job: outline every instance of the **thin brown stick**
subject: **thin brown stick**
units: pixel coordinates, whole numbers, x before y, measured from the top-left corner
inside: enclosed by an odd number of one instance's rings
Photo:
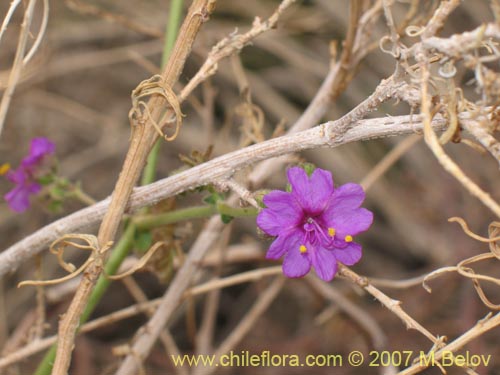
[[[392,136],[416,133],[422,130],[421,116],[397,116],[363,120],[354,119],[351,124],[343,118],[336,121],[328,122],[309,130],[276,138],[232,152],[190,169],[144,187],[135,188],[127,209],[132,212],[142,207],[156,203],[160,200],[194,188],[203,185],[228,177],[234,172],[258,161],[307,149],[321,147],[335,147],[352,142]],[[110,204],[110,198],[76,212],[50,224],[6,249],[0,253],[0,276],[15,270],[20,264],[30,257],[43,250],[63,233],[72,233],[82,231],[95,224],[102,219]],[[432,127],[438,131],[443,129],[446,122],[442,117],[436,116],[432,121]],[[348,129],[338,130],[331,137],[327,134],[338,128],[337,124],[346,125]],[[470,114],[464,113],[462,117],[467,118]]]
[[[380,302],[405,323],[407,328],[416,330],[426,337],[434,344],[440,343],[440,339],[436,337],[401,308],[401,302],[393,299],[389,297],[369,283],[368,279],[360,276],[345,266],[341,265],[339,267],[339,274],[345,277],[371,294]]]
[[[12,0],[9,6],[9,8],[5,15],[5,17],[2,23],[2,25],[0,29],[0,42],[2,38],[4,33],[7,29],[8,24],[9,24],[16,9],[19,4],[21,4],[21,0]]]
[[[228,352],[236,346],[251,329],[260,316],[266,311],[284,286],[286,279],[282,276],[277,276],[271,283],[259,296],[256,302],[252,306],[248,312],[220,345],[214,354],[215,358],[218,358],[222,355]],[[213,366],[205,369],[201,373],[205,375],[212,374],[218,367]]]
[[[144,166],[150,150],[158,136],[152,124],[160,119],[163,113],[164,99],[160,96],[153,96],[148,104],[148,111],[151,115],[148,120],[133,126],[131,142],[123,167],[114,189],[109,208],[105,214],[99,230],[98,237],[99,246],[102,247],[114,239],[123,214],[133,188],[137,181]],[[70,362],[71,355],[74,345],[74,340],[80,317],[86,305],[95,284],[102,273],[105,255],[97,251],[98,255],[88,267],[70,306],[61,321],[59,327],[59,336],[56,357],[53,369],[53,375],[66,375]],[[215,5],[213,0],[194,0],[188,12],[186,18],[180,30],[178,38],[162,76],[163,84],[167,87],[172,87],[179,77],[187,57],[190,52],[196,36],[203,22],[207,20]]]
[[[128,276],[123,279],[122,282],[125,286],[129,292],[138,304],[144,305],[148,302],[148,298],[144,292],[132,276]],[[159,338],[164,347],[166,355],[180,355],[180,351],[174,339],[169,330],[166,327],[160,334]],[[180,367],[175,368],[175,372],[180,375],[188,375],[187,369]],[[149,317],[151,316],[154,310],[150,309],[144,311],[145,315]]]
[[[236,275],[218,280],[219,282],[210,281],[204,284],[201,284],[186,290],[185,295],[195,296],[223,288],[248,282],[253,282],[267,276],[278,275],[282,272],[280,266],[249,271],[243,274]],[[121,320],[126,319],[132,316],[146,312],[158,307],[161,301],[161,297],[147,302],[134,305],[115,312],[108,315],[91,321],[83,325],[79,331],[79,334],[91,331]],[[57,336],[52,336],[29,344],[11,353],[0,358],[0,369],[22,360],[47,348],[57,341]],[[28,329],[35,318],[34,312],[30,317],[27,318],[26,328],[21,330],[20,336]],[[181,295],[181,299],[186,297]],[[19,337],[16,342],[20,341]]]
[[[213,341],[217,326],[217,320],[220,298],[222,291],[221,289],[215,289],[215,290],[208,292],[205,298],[200,326],[195,339],[196,354],[201,355],[212,352]],[[220,279],[223,267],[226,262],[226,258],[228,251],[228,244],[230,240],[233,225],[227,225],[222,231],[221,239],[220,239],[215,251],[212,251],[218,261],[214,272],[212,281]],[[191,375],[199,375],[196,367]],[[190,300],[194,300],[194,298],[190,298]]]
[[[431,125],[432,120],[430,98],[428,84],[430,76],[428,64],[430,64],[423,49],[417,56],[420,65],[421,77],[421,111],[423,116],[424,132],[424,138],[427,144],[445,170],[451,174],[468,190],[470,194],[476,197],[498,217],[500,217],[500,206],[489,194],[484,191],[467,176],[462,170],[444,151]]]
[[[335,288],[331,285],[327,284],[313,276],[309,276],[305,279],[311,286],[325,298],[333,302],[341,310],[351,317],[356,323],[370,335],[372,342],[374,348],[381,351],[387,348],[387,337],[375,319],[368,313],[351,301]]]
[[[276,11],[264,23],[256,19],[252,28],[247,33],[240,35],[232,35],[222,40],[214,47],[197,73],[182,90],[179,96],[179,101],[185,100],[189,95],[198,85],[216,72],[218,68],[218,62],[234,53],[236,51],[240,50],[252,40],[263,33],[275,26],[280,16],[295,0],[283,0],[280,4]]]
[[[205,253],[207,244],[212,244],[218,238],[222,223],[219,217],[213,217],[207,224],[204,231],[198,237],[188,254],[186,258],[183,266],[177,273],[170,285],[155,313],[145,326],[143,331],[132,346],[131,354],[127,356],[116,373],[118,375],[130,375],[135,374],[140,363],[150,351],[155,342],[160,332],[176,308],[184,292],[187,288],[199,262]]]
[[[0,103],[0,135],[1,135],[9,106],[17,84],[19,80],[23,66],[24,66],[23,61],[30,31],[31,22],[32,23],[36,0],[30,0],[25,11],[16,52],[12,68],[9,77],[8,82]]]
[[[421,136],[417,135],[411,135],[402,141],[382,158],[370,171],[363,179],[359,184],[363,187],[365,191],[369,190],[371,186],[399,160],[405,153],[421,139]]]
[[[82,14],[95,16],[103,19],[109,22],[117,24],[136,32],[156,38],[163,38],[163,31],[137,22],[122,15],[109,12],[96,6],[76,0],[65,0],[66,5],[73,10]]]
[[[478,321],[476,325],[453,341],[435,351],[433,351],[429,354],[434,358],[434,363],[439,363],[445,353],[456,352],[468,343],[490,330],[499,326],[500,324],[500,313],[498,313],[492,317],[490,312],[483,320]],[[416,374],[430,366],[424,361],[418,361],[417,363],[398,373],[398,375],[411,375]]]
[[[461,124],[464,128],[466,130],[483,146],[484,146],[497,161],[500,166],[500,142],[491,134],[486,130],[484,125],[482,121],[462,121]]]

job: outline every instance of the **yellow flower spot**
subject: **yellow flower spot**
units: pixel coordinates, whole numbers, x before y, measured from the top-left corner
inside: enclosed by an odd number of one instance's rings
[[[328,235],[332,237],[334,236],[336,232],[334,228],[328,228]]]
[[[299,248],[300,252],[303,253],[307,252],[307,249],[305,245],[301,245]]]
[[[0,176],[1,176],[7,173],[10,169],[10,165],[9,163],[5,163],[1,165],[0,166]]]
[[[353,237],[351,235],[347,235],[344,240],[346,241],[344,242],[351,242],[353,241]]]

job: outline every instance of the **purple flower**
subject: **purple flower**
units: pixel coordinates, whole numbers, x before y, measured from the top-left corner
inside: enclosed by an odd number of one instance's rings
[[[4,197],[10,207],[13,211],[21,213],[27,210],[29,206],[29,199],[30,195],[38,193],[41,189],[41,185],[36,180],[36,174],[37,170],[42,164],[44,157],[55,152],[55,145],[46,138],[34,138],[31,143],[30,152],[22,161],[17,170],[9,171],[6,175],[7,179],[16,185],[12,190],[7,193]]]
[[[30,152],[22,161],[21,166],[27,169],[36,168],[41,162],[43,158],[47,155],[53,154],[55,151],[55,144],[46,138],[42,137],[32,139],[30,147]]]
[[[312,265],[320,278],[326,281],[332,280],[337,271],[337,261],[351,266],[360,260],[362,253],[361,246],[353,241],[353,237],[369,228],[373,220],[373,213],[360,206],[366,196],[360,184],[348,183],[334,189],[331,172],[317,168],[309,178],[303,168],[293,167],[286,172],[292,188],[291,193],[275,190],[264,196],[263,202],[267,206],[257,216],[257,224],[265,233],[276,237],[265,256],[269,259],[278,259],[285,255],[283,271],[286,276],[293,278],[301,277],[307,274]]]
[[[21,213],[28,209],[29,205],[29,195],[38,193],[41,189],[41,185],[37,183],[32,181],[24,169],[21,167],[14,171],[8,172],[6,177],[12,182],[17,185],[3,197],[8,202],[9,206],[13,211]]]

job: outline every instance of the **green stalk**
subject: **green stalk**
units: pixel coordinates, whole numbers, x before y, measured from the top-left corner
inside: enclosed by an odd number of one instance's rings
[[[182,12],[183,0],[172,0],[168,22],[166,26],[165,42],[162,57],[162,67],[164,67],[167,62],[176,40]],[[141,181],[142,186],[152,183],[155,179],[158,157],[163,139],[159,138],[151,150],[146,163]]]
[[[140,230],[146,230],[170,224],[177,222],[191,219],[209,217],[217,213],[217,208],[212,205],[207,205],[203,206],[198,206],[157,214],[150,214],[137,216],[132,219],[134,224]]]
[[[136,216],[132,219],[132,223],[136,226],[138,230],[143,231],[170,224],[182,221],[200,218],[210,217],[216,213],[233,217],[253,217],[258,214],[258,210],[252,207],[239,208],[230,206],[220,200],[216,205],[209,205],[197,206],[156,214],[148,214]]]
[[[104,275],[101,275],[92,294],[90,296],[88,304],[81,317],[80,321],[80,325],[86,322],[103,296],[112,281],[105,276],[108,275],[114,275],[117,271],[124,260],[131,250],[136,229],[135,225],[131,223],[128,223],[125,230],[106,263],[104,270]]]
[[[121,264],[131,249],[135,233],[137,228],[134,224],[128,223],[124,232],[106,264],[105,269],[105,274],[110,275],[115,274]],[[165,43],[162,58],[162,67],[167,61],[176,39],[182,13],[183,0],[172,0],[165,38]],[[83,324],[88,319],[109,286],[110,282],[105,276],[101,276],[97,283],[86,308],[80,319],[80,324]],[[158,140],[149,155],[141,182],[144,186],[154,181],[160,144]],[[55,358],[57,347],[55,343],[46,354],[36,370],[35,375],[50,375]]]
[[[225,215],[233,217],[254,217],[258,214],[258,210],[254,207],[250,207],[238,208],[230,206],[225,203],[221,201],[217,201],[217,212],[221,214],[221,215]]]
[[[115,274],[121,264],[131,249],[136,228],[134,224],[129,224],[126,229],[115,248],[105,266],[105,274],[108,275]],[[111,280],[102,275],[99,279],[80,320],[80,325],[86,322],[92,313],[109,286]],[[33,375],[50,375],[55,357],[57,346],[55,343],[46,354]]]

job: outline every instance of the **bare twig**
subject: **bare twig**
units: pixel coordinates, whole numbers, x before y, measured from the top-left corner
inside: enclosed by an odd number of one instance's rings
[[[281,273],[281,266],[276,266],[247,272],[247,273],[226,278],[201,284],[187,290],[184,296],[193,296],[202,294],[222,288],[248,282],[255,281],[267,276],[277,275]],[[109,315],[95,319],[83,325],[79,332],[80,334],[91,331],[138,314],[150,311],[159,306],[161,302],[161,297],[147,302],[134,305],[115,312]],[[0,359],[0,369],[24,359],[45,349],[57,341],[57,336],[51,336],[38,341],[29,343],[25,346],[13,352],[3,355]],[[26,320],[21,328],[18,336],[22,336],[31,326],[35,318],[34,311]],[[11,337],[11,340],[17,341],[10,346],[17,346],[18,342],[21,341],[21,337]]]
[[[356,121],[345,133],[339,132],[332,139],[326,134],[337,127],[338,122],[345,125],[345,120],[331,121],[309,130],[269,140],[222,156],[178,174],[156,182],[147,186],[134,189],[128,207],[129,212],[133,211],[184,191],[222,179],[226,178],[236,171],[258,161],[285,154],[311,148],[330,146],[334,147],[352,142],[399,135],[409,134],[422,131],[421,116],[397,116]],[[76,212],[45,227],[22,240],[0,253],[0,276],[17,268],[23,261],[41,251],[49,244],[64,233],[73,233],[85,230],[100,221],[111,203],[109,198],[94,205]],[[446,120],[437,115],[432,121],[432,126],[438,131],[444,128]],[[464,112],[462,118],[468,118],[469,114]]]
[[[36,39],[31,48],[24,58],[23,61],[23,65],[26,65],[32,58],[40,46],[46,31],[48,23],[49,13],[49,0],[43,0],[43,11],[42,22],[40,26],[40,29],[37,35]]]
[[[263,22],[258,18],[255,19],[253,26],[247,33],[241,35],[239,34],[231,35],[218,43],[212,50],[202,66],[196,74],[184,88],[179,95],[179,100],[183,102],[198,85],[216,72],[218,67],[218,62],[223,59],[240,50],[252,40],[264,32],[274,27],[278,21],[280,16],[295,0],[284,0],[270,18]]]
[[[405,139],[384,156],[363,179],[360,184],[364,189],[366,191],[375,183],[378,178],[382,175],[396,163],[399,159],[404,154],[422,138],[418,135],[411,135]]]
[[[492,135],[486,130],[484,126],[482,121],[466,120],[461,122],[465,130],[466,130],[476,138],[476,140],[480,142],[482,146],[484,146],[497,161],[500,165],[500,142]]]
[[[222,223],[219,217],[213,217],[208,223],[205,229],[197,239],[186,258],[183,267],[179,270],[163,298],[155,313],[145,326],[141,334],[137,339],[132,347],[131,354],[126,357],[116,374],[118,375],[135,374],[138,366],[138,361],[142,361],[150,351],[162,329],[175,309],[183,294],[190,282],[198,263],[202,258],[206,250],[206,244],[211,244],[218,238]]]
[[[9,23],[18,5],[21,4],[21,0],[12,0],[8,10],[2,23],[2,25],[0,29],[0,42],[3,36],[3,35],[6,30]]]
[[[365,311],[352,302],[334,287],[323,282],[317,278],[309,275],[306,279],[312,287],[326,298],[330,300],[338,306],[343,311],[351,317],[361,327],[370,335],[372,342],[374,348],[381,351],[387,348],[387,338],[380,326],[373,318],[370,314]]]
[[[419,62],[421,73],[421,92],[422,98],[421,103],[421,111],[423,116],[424,130],[424,139],[434,154],[445,170],[454,176],[471,194],[477,198],[498,217],[500,217],[500,205],[487,193],[477,186],[444,151],[431,125],[432,120],[430,99],[428,86],[430,76],[428,62],[425,51],[421,50],[417,55],[417,60]]]
[[[339,274],[345,277],[357,285],[361,287],[376,298],[380,302],[393,313],[401,319],[406,325],[408,329],[415,329],[430,340],[434,344],[438,344],[442,341],[430,332],[401,308],[401,302],[390,298],[372,285],[370,283],[368,279],[360,276],[345,266],[339,264]]]
[[[9,106],[24,65],[23,60],[25,57],[25,52],[28,41],[28,37],[30,33],[30,29],[33,18],[36,0],[30,0],[25,11],[17,48],[16,53],[9,77],[6,89],[5,90],[0,105],[0,135],[1,135]]]
[[[96,16],[110,22],[115,23],[129,29],[142,34],[157,38],[163,38],[163,31],[146,25],[144,25],[139,23],[122,15],[109,12],[96,6],[76,0],[65,0],[68,7],[83,14]]]
[[[432,364],[439,363],[445,353],[456,352],[468,343],[490,330],[500,325],[500,312],[491,317],[491,313],[477,323],[477,324],[458,338],[446,345],[430,353],[433,358]],[[402,371],[397,375],[409,375],[416,374],[420,372],[431,364],[424,361],[418,361],[417,363]]]
[[[98,234],[98,242],[101,247],[113,240],[119,226],[129,198],[144,166],[150,150],[158,136],[157,131],[153,125],[163,116],[165,100],[161,95],[154,95],[145,107],[150,115],[146,118],[138,118],[137,123],[133,125],[133,129],[130,147],[123,165],[122,171],[116,183],[109,207],[104,216]],[[69,366],[72,350],[74,346],[74,339],[79,320],[94,286],[102,272],[106,254],[98,251],[99,256],[92,260],[87,269],[71,304],[59,325],[59,337],[56,358],[53,369],[53,375],[65,375]],[[195,0],[191,6],[180,30],[178,39],[172,52],[161,78],[163,87],[170,90],[179,77],[187,57],[190,52],[196,36],[203,22],[207,20],[214,8],[214,0]],[[173,110],[175,104],[169,103]],[[167,112],[172,114],[172,110]]]
[[[271,283],[259,296],[255,303],[244,317],[221,344],[214,354],[215,359],[228,352],[238,344],[242,339],[252,328],[252,327],[257,320],[267,309],[274,300],[284,285],[286,279],[282,276],[278,276]],[[218,368],[213,366],[205,369],[202,373],[207,375],[212,373]]]

